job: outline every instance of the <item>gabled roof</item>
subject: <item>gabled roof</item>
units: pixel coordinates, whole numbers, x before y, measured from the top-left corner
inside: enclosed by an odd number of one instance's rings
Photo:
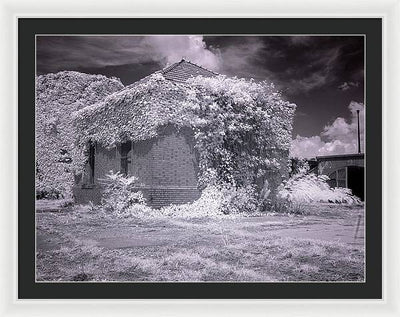
[[[158,136],[158,128],[170,124],[180,127],[200,127],[208,122],[197,109],[205,97],[207,104],[211,102],[210,98],[213,91],[219,91],[221,84],[229,95],[241,105],[247,100],[251,103],[254,98],[262,98],[274,112],[276,118],[290,117],[296,108],[287,102],[279,99],[279,95],[273,94],[265,94],[265,87],[257,83],[235,78],[230,79],[185,60],[181,61],[148,76],[107,97],[98,103],[88,106],[74,113],[74,122],[76,127],[78,142],[83,146],[90,140],[98,142],[107,147],[111,147],[127,140],[138,142]],[[286,121],[281,121],[277,119],[274,124],[278,131],[290,131],[290,123],[286,128]],[[291,137],[285,135],[273,136],[282,143]],[[198,82],[191,82],[187,80],[193,77],[200,77]],[[208,82],[210,87],[206,88]]]
[[[168,66],[161,70],[159,70],[125,87],[125,89],[129,89],[143,83],[147,82],[152,76],[156,74],[160,74],[167,80],[178,83],[186,83],[189,78],[193,78],[198,76],[209,77],[214,77],[220,75],[217,73],[212,71],[184,59],[180,61]]]
[[[190,78],[199,76],[208,77],[214,77],[218,75],[218,74],[214,72],[195,64],[183,59],[181,61],[173,64],[163,69],[161,72],[165,79],[177,82],[186,82]]]

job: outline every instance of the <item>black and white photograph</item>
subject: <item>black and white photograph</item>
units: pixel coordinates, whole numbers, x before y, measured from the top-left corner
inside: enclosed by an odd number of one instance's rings
[[[265,282],[269,283],[290,282],[366,282],[365,221],[366,187],[365,96],[365,36],[358,34],[216,35],[37,34],[35,40],[36,56],[35,101],[35,189],[36,201],[35,224],[35,282],[89,283],[94,282]]]

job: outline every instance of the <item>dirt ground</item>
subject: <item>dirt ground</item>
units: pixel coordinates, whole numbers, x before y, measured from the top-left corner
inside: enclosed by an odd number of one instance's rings
[[[353,206],[321,204],[307,206],[310,213],[306,216],[272,215],[215,219],[209,218],[186,219],[161,217],[131,218],[118,218],[99,214],[81,206],[71,206],[61,207],[54,203],[41,201],[37,207],[36,219],[37,225],[37,281],[44,281],[364,281],[364,206]]]

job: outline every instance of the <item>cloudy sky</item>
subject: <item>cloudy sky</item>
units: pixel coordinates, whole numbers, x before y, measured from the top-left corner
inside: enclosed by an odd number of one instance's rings
[[[129,84],[184,57],[186,59],[222,74],[272,82],[281,90],[286,98],[298,106],[294,124],[292,151],[292,156],[309,157],[320,155],[351,153],[357,152],[357,126],[356,109],[361,111],[361,129],[363,134],[364,98],[364,38],[355,36],[264,36],[256,36],[114,36],[38,36],[37,41],[37,75],[66,70],[73,70],[88,73],[119,77],[125,85]]]

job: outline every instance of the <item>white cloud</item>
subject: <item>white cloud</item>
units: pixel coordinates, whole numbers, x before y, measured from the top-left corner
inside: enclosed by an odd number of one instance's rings
[[[218,52],[213,52],[206,47],[203,36],[194,36],[98,36],[70,37],[55,37],[51,40],[47,41],[45,46],[39,46],[39,53],[43,53],[46,57],[37,60],[43,68],[47,69],[47,65],[56,65],[61,69],[65,68],[90,67],[99,67],[114,66],[139,63],[156,62],[162,67],[172,63],[180,61],[183,57],[193,62],[214,70],[218,71],[221,65],[221,59]]]
[[[152,54],[153,58],[162,62],[165,64],[171,64],[181,60],[183,58],[212,70],[218,71],[221,65],[221,57],[215,52],[213,52],[207,48],[202,36],[196,36],[154,36],[146,37],[144,41],[150,49],[148,54]]]
[[[304,137],[297,135],[295,139],[293,141],[292,139],[290,155],[291,157],[308,158],[315,157],[319,150],[326,144],[322,141],[320,136]]]
[[[361,140],[365,139],[364,138],[364,125],[365,109],[363,104],[352,101],[347,108],[351,111],[350,121],[343,119],[345,118],[338,117],[333,123],[328,125],[324,127],[324,130],[321,135],[327,137],[329,141],[339,140],[346,143],[352,142],[357,139],[357,131],[358,127],[357,118],[357,110],[361,111],[359,112],[360,121],[360,130]],[[363,145],[363,142],[360,143]]]
[[[361,151],[364,151],[364,121],[365,109],[363,104],[352,101],[348,107],[351,113],[349,120],[339,117],[334,120],[333,123],[326,125],[319,136],[305,137],[297,135],[295,139],[292,141],[291,150],[291,157],[311,158],[317,156],[330,155],[358,153],[357,128],[357,110],[360,110],[360,129]]]

